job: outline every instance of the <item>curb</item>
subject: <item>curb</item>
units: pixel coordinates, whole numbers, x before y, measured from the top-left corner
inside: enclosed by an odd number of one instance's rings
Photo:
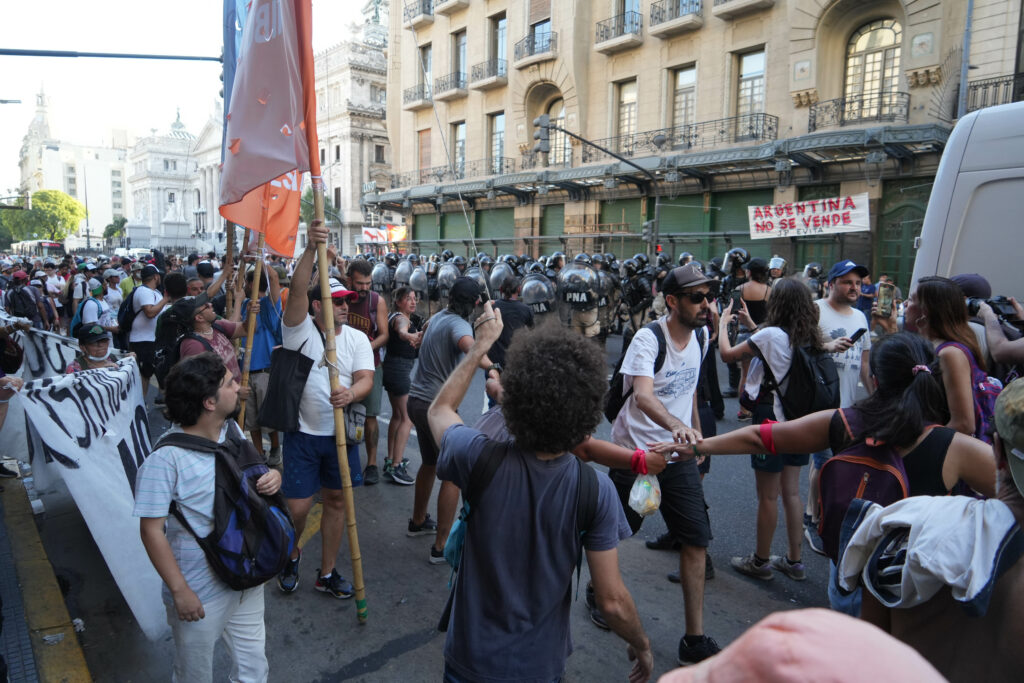
[[[83,683],[93,681],[51,565],[35,524],[34,515],[24,487],[19,480],[9,480],[0,496],[3,503],[5,520],[21,592],[31,645],[36,662],[39,680],[57,683]]]

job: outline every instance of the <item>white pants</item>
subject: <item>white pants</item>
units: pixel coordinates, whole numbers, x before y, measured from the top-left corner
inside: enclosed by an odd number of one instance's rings
[[[175,653],[172,680],[176,683],[207,683],[213,681],[213,655],[217,637],[222,637],[233,661],[229,680],[235,683],[266,683],[269,670],[265,649],[264,585],[242,591],[225,590],[202,605],[206,616],[197,622],[180,621],[173,605],[166,606],[168,622],[171,627],[175,643]]]

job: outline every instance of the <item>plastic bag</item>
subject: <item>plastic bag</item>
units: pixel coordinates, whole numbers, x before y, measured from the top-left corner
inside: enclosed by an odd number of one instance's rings
[[[629,506],[641,516],[646,517],[656,512],[660,508],[661,496],[660,484],[656,476],[649,474],[645,475],[638,475],[630,491],[629,498]]]

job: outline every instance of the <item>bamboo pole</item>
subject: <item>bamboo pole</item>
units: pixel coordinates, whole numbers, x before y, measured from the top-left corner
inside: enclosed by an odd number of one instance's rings
[[[222,268],[232,267],[234,258],[235,224],[231,221],[227,221],[226,228],[226,241],[225,262],[222,266]],[[226,317],[230,318],[233,311],[233,288],[229,286],[226,287],[226,307],[225,311]]]
[[[251,232],[250,228],[246,227],[244,231],[243,241],[239,249],[239,262],[236,268],[234,277],[244,276],[245,262],[245,254],[247,253]],[[233,283],[228,281],[225,285],[227,291],[226,296],[233,297]],[[236,338],[232,342],[235,349],[236,356],[240,348],[240,340]],[[229,317],[234,311],[225,309],[226,317]]]
[[[335,440],[342,483],[345,508],[347,533],[350,549],[358,620],[361,624],[366,623],[368,615],[363,574],[356,522],[350,470],[347,455],[344,409],[334,407]],[[341,388],[336,367],[337,361],[333,308],[329,278],[329,268],[326,243],[319,243],[317,247],[317,259],[325,337],[325,351],[332,393]],[[316,220],[324,221],[324,188],[320,178],[314,178],[313,188],[314,216]]]
[[[254,315],[252,301],[259,301],[259,287],[263,263],[262,255],[265,238],[264,233],[260,232],[258,238],[257,253],[252,288],[249,293],[249,299],[250,303],[247,310],[247,324],[246,347],[244,355],[244,364],[241,382],[241,390],[246,389],[249,385],[249,380],[252,357],[253,339],[258,315]],[[241,397],[238,421],[238,426],[244,430],[246,406],[246,399]],[[244,268],[235,276],[244,278]],[[242,391],[243,397],[246,392]]]

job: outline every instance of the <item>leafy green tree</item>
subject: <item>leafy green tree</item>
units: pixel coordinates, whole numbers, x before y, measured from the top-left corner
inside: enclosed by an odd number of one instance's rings
[[[5,210],[4,224],[10,231],[12,238],[18,241],[37,237],[58,241],[65,239],[68,235],[77,232],[80,224],[87,214],[84,205],[60,190],[41,190],[32,194],[32,208],[24,210]]]
[[[125,226],[128,218],[120,216],[116,216],[113,221],[104,228],[103,236],[108,246],[115,237],[123,237],[125,232]]]
[[[313,195],[312,188],[307,188],[302,197],[300,213],[300,220],[308,225],[312,222],[314,216]],[[332,204],[330,198],[325,195],[324,200],[325,218],[328,225],[332,224],[337,225],[340,223],[336,207]]]

